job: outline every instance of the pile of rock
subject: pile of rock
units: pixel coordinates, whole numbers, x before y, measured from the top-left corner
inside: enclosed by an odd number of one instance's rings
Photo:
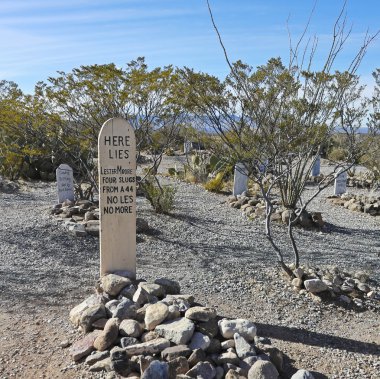
[[[348,177],[347,182],[347,186],[352,187],[360,188],[364,188],[368,189],[372,188],[375,183],[374,179],[367,176],[365,177],[358,176],[354,177]]]
[[[380,216],[380,197],[349,194],[347,193],[340,196],[329,196],[328,200],[335,205],[342,206],[352,211],[368,213],[372,216]]]
[[[318,183],[322,182],[325,178],[325,174],[324,176],[321,172],[319,175],[315,176],[310,175],[308,178],[308,181],[315,184]]]
[[[314,301],[320,302],[325,299],[336,300],[345,304],[352,304],[360,308],[378,306],[380,298],[380,293],[368,285],[368,275],[362,272],[352,274],[342,271],[335,267],[323,270],[316,268],[310,268],[300,267],[293,270],[294,278],[291,283],[294,289],[302,294],[307,293],[311,296]]]
[[[236,196],[232,195],[227,198],[227,203],[231,208],[240,209],[244,215],[252,219],[265,219],[266,209],[264,199],[256,195],[250,196],[243,194]],[[274,204],[275,214],[279,208],[278,203],[274,199]]]
[[[264,199],[257,196],[258,195],[251,196],[243,195],[233,196],[228,196],[227,203],[231,208],[239,209],[242,210],[242,214],[252,220],[257,219],[265,219],[266,215],[266,208]],[[323,227],[324,223],[321,212],[309,212],[304,210],[297,221],[297,225],[306,228],[315,228],[319,229]],[[295,217],[293,213],[281,206],[281,202],[276,199],[272,201],[273,205],[273,213],[271,216],[271,220],[277,222],[281,222],[288,225],[289,217]]]
[[[16,183],[12,181],[8,180],[5,179],[0,176],[0,192],[5,193],[11,193],[15,192],[19,190],[19,185]]]
[[[63,203],[56,204],[51,210],[51,214],[56,216],[59,220],[63,221],[64,225],[69,231],[71,233],[76,236],[85,236],[90,235],[95,236],[99,236],[100,223],[99,216],[100,218],[98,204],[87,200],[78,200],[74,202],[66,199]],[[149,226],[147,221],[141,218],[136,218],[136,233],[143,233],[149,231]]]
[[[179,283],[168,279],[158,279],[151,283],[133,279],[129,272],[118,272],[101,277],[96,294],[91,296],[70,311],[70,322],[87,334],[70,347],[70,353],[76,362],[84,361],[90,372],[107,371],[110,378],[121,377],[152,379],[190,378],[211,379],[215,378],[238,379],[277,379],[283,367],[283,355],[278,349],[262,344],[256,334],[256,327],[252,321],[245,319],[236,319],[232,320],[219,318],[215,309],[196,304],[192,295],[180,294]],[[312,378],[312,373],[300,369],[292,378]]]
[[[56,204],[51,210],[51,214],[56,216],[64,222],[64,226],[73,234],[77,236],[84,236],[88,235],[99,236],[99,229],[100,225],[98,204],[94,203],[89,200],[78,200],[74,202],[66,199],[63,203]]]

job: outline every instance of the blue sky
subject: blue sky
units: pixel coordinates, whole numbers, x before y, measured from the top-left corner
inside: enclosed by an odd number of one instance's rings
[[[221,77],[227,74],[228,70],[209,17],[205,0],[0,0],[0,79],[13,80],[26,92],[32,92],[35,83],[40,80],[46,81],[49,76],[55,76],[57,71],[70,71],[79,65],[114,63],[120,66],[140,56],[145,56],[149,67],[169,65],[186,66]],[[286,63],[289,53],[289,42],[287,30],[287,19],[293,41],[301,34],[315,2],[314,0],[235,0],[210,0],[216,22],[232,61],[239,59],[254,66],[262,65],[271,57],[281,56]],[[373,33],[380,29],[380,0],[349,0],[347,6],[347,18],[353,30],[345,49],[337,61],[336,69],[344,69],[357,50],[367,30]],[[316,63],[317,68],[328,48],[334,22],[343,4],[341,0],[318,0],[310,26],[309,36],[318,35],[319,45]],[[368,94],[373,86],[372,73],[376,67],[380,67],[380,36],[372,44],[359,70],[363,83],[368,84]]]

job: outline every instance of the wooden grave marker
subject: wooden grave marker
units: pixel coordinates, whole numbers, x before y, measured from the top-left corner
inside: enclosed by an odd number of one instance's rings
[[[136,144],[134,130],[127,121],[121,118],[113,118],[106,121],[101,128],[98,140],[99,192],[100,226],[100,275],[121,270],[127,270],[136,275]]]

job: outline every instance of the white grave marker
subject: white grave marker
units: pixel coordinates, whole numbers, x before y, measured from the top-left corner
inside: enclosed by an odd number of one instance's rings
[[[100,274],[122,270],[128,270],[136,275],[136,146],[134,130],[126,120],[119,118],[111,118],[104,123],[99,134],[98,142],[99,194],[100,224]]]
[[[240,163],[235,164],[234,176],[234,180],[233,195],[235,196],[240,195],[248,190],[248,174],[244,164]]]
[[[312,170],[312,176],[315,177],[320,175],[320,166],[321,162],[320,160],[320,156],[318,155],[314,163]]]
[[[187,154],[191,152],[192,148],[192,142],[190,141],[185,141],[184,144],[184,154]]]
[[[335,174],[334,191],[334,195],[340,195],[346,192],[347,173],[346,171],[344,172],[337,172],[339,173]]]
[[[262,164],[259,164],[259,169],[260,173],[264,173],[267,168],[269,161],[267,158]]]
[[[74,188],[73,169],[69,165],[65,164],[61,164],[56,170],[57,189],[58,193],[58,203],[62,203],[66,200],[74,201]]]

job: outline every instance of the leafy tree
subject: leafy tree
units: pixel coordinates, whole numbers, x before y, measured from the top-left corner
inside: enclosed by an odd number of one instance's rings
[[[376,69],[373,73],[373,76],[375,80],[375,86],[373,95],[371,101],[370,100],[371,111],[368,118],[368,134],[362,143],[365,144],[366,152],[364,156],[362,157],[361,162],[363,164],[371,171],[378,186],[380,182],[380,112],[380,69]]]
[[[1,173],[6,175],[13,179],[17,177],[19,171],[21,170],[22,158],[18,144],[18,139],[16,134],[12,139],[12,131],[21,121],[22,98],[23,96],[22,92],[14,82],[2,81],[0,83],[0,164]]]
[[[44,85],[45,93],[61,116],[67,123],[67,127],[71,130],[70,135],[77,140],[81,151],[95,152],[99,130],[104,122],[111,117],[122,117],[128,120],[135,130],[138,154],[149,147],[153,157],[153,164],[148,172],[155,173],[161,161],[163,151],[172,145],[178,133],[183,117],[180,107],[176,103],[174,93],[177,77],[175,72],[171,66],[149,70],[142,57],[128,63],[126,69],[119,68],[114,64],[83,66],[68,73],[60,72],[58,77],[49,79],[50,85]],[[96,184],[96,179],[91,181]]]
[[[36,167],[36,161],[42,169],[48,171],[52,169],[53,165],[52,161],[59,144],[59,121],[54,114],[49,111],[47,104],[38,92],[38,84],[36,87],[36,91],[34,95],[24,95],[14,82],[1,81],[0,86],[0,138],[1,172],[12,179],[16,179],[23,173],[33,177],[34,173],[31,170]]]
[[[274,58],[255,70],[250,66],[239,61],[231,64],[209,7],[212,21],[225,55],[226,60],[231,72],[223,82],[214,77],[185,68],[182,72],[182,81],[188,85],[186,106],[222,139],[233,161],[243,163],[249,176],[259,187],[266,204],[265,235],[276,253],[279,265],[291,276],[291,271],[285,262],[284,253],[273,233],[273,228],[270,221],[274,210],[273,203],[273,194],[275,190],[279,193],[284,207],[289,210],[288,235],[293,249],[295,266],[299,267],[299,253],[294,234],[294,226],[313,199],[334,180],[334,174],[341,170],[347,170],[355,164],[363,152],[361,148],[360,139],[356,138],[357,123],[364,116],[365,111],[357,113],[357,109],[353,105],[360,96],[362,89],[358,84],[358,78],[355,73],[373,37],[367,35],[362,47],[345,72],[338,72],[333,69],[334,63],[349,34],[345,29],[346,23],[342,12],[335,24],[332,42],[325,61],[320,72],[312,69],[313,58],[317,47],[314,43],[307,60],[307,51],[299,51],[301,40],[294,47],[290,46],[290,61],[286,67],[280,58]],[[337,164],[332,173],[319,183],[311,195],[307,197],[304,190],[316,159],[322,148],[339,128],[345,128],[345,132],[350,143],[345,164]],[[351,120],[351,126],[346,127],[346,120]]]

